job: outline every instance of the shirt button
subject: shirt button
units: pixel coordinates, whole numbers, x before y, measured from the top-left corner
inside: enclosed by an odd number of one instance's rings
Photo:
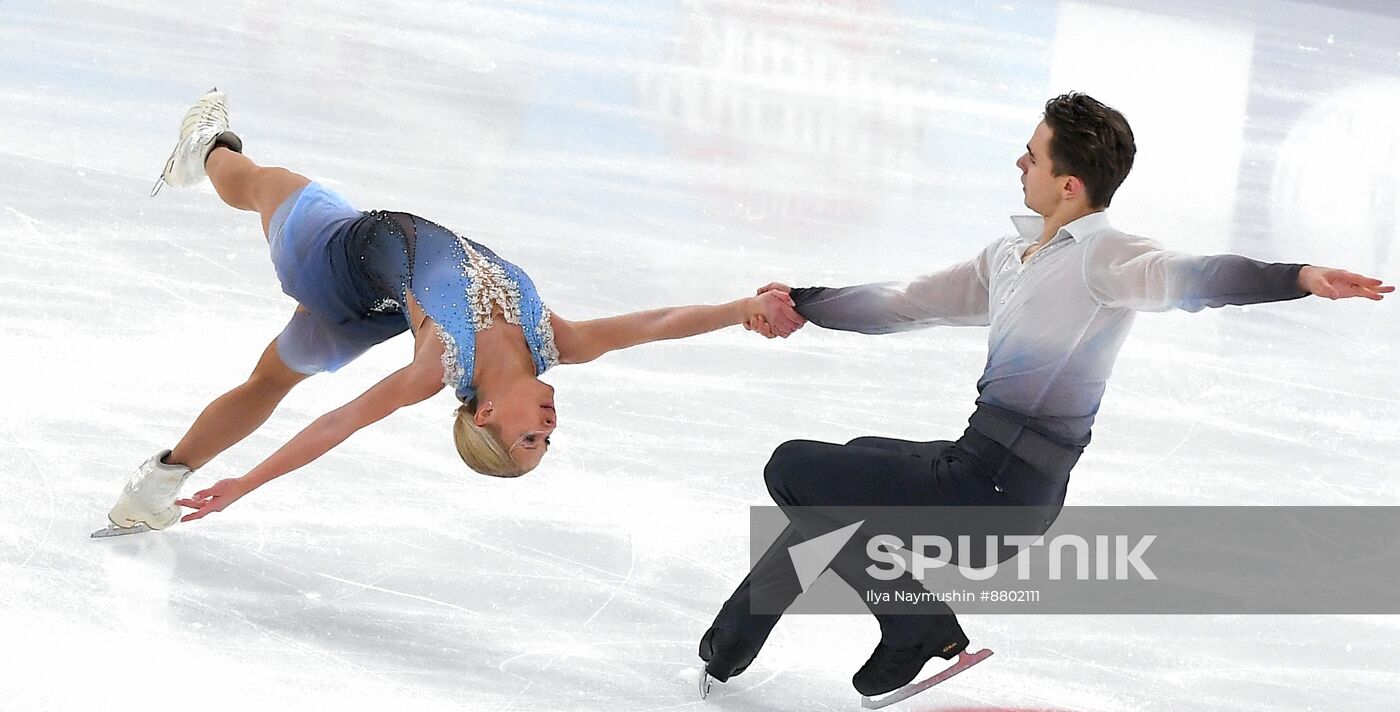
[[[1000,493],[1004,492],[1004,490],[1002,486],[998,484],[994,486],[994,491],[998,493]]]

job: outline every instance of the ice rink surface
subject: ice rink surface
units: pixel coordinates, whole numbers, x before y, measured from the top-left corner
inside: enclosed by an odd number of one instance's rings
[[[769,342],[737,328],[550,371],[562,422],[544,466],[519,481],[492,480],[467,472],[449,441],[454,398],[446,392],[362,431],[328,455],[199,523],[103,543],[88,539],[139,462],[174,443],[209,401],[242,381],[295,308],[276,283],[256,216],[224,207],[208,185],[148,197],[187,106],[212,85],[226,91],[249,156],[323,180],[362,207],[409,210],[468,234],[530,271],[550,307],[569,319],[736,298],[769,281],[835,285],[910,278],[973,255],[1023,212],[1015,165],[1050,95],[1081,89],[1124,111],[1136,131],[1139,160],[1109,212],[1116,226],[1184,251],[1322,264],[1400,279],[1400,13],[1391,2],[916,2],[904,0],[608,2],[513,0],[470,2],[0,2],[0,402],[0,710],[848,710],[858,703],[848,680],[879,637],[868,616],[797,616],[782,622],[756,665],[702,703],[695,698],[696,640],[747,567],[748,506],[769,503],[760,474],[769,452],[785,439],[954,438],[963,430],[985,354],[986,329],[938,329],[879,338],[811,329]],[[1400,314],[1396,302],[1309,300],[1140,318],[1109,385],[1091,445],[1071,482],[1068,505],[1400,505]],[[976,645],[997,650],[989,662],[897,710],[1375,710],[1392,708],[1400,682],[1400,618],[1381,616],[967,616],[962,621]],[[246,472],[317,416],[348,401],[410,358],[411,339],[399,336],[342,370],[301,384],[261,430],[195,474],[185,492]]]

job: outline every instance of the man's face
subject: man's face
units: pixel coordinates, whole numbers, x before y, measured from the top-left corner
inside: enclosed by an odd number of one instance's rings
[[[1055,211],[1062,199],[1062,184],[1065,177],[1054,177],[1050,156],[1050,143],[1053,131],[1043,120],[1036,128],[1027,146],[1027,151],[1015,163],[1021,171],[1021,180],[1025,197],[1025,205],[1039,215],[1048,216]]]

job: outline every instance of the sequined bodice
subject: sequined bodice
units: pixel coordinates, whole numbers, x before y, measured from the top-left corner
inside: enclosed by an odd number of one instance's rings
[[[472,348],[464,351],[454,330],[440,322],[435,323],[436,334],[443,343],[444,384],[454,388],[463,402],[469,400],[475,391],[471,381],[474,370],[476,334],[490,328],[498,311],[508,323],[521,327],[536,365],[537,374],[557,364],[559,359],[548,308],[540,301],[531,283],[527,294],[533,299],[524,298],[521,285],[506,268],[512,268],[524,277],[523,272],[493,254],[489,257],[472,241],[459,237],[466,256],[459,266],[467,280],[467,316],[470,322]],[[522,319],[522,305],[533,319]]]
[[[422,218],[408,214],[377,211],[367,213],[357,250],[368,277],[405,303],[409,289],[424,311],[436,324],[435,332],[443,343],[444,384],[453,388],[459,400],[467,402],[475,395],[474,375],[477,333],[492,326],[496,313],[521,328],[538,374],[559,363],[549,311],[526,272],[495,254],[491,249]]]

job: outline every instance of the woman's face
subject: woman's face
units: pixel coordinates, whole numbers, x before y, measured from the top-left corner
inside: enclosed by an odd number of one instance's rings
[[[554,388],[536,379],[524,380],[496,396],[486,405],[478,409],[476,421],[481,426],[495,425],[504,446],[514,461],[526,471],[532,470],[548,451],[550,434],[555,430],[557,417],[554,404]]]

